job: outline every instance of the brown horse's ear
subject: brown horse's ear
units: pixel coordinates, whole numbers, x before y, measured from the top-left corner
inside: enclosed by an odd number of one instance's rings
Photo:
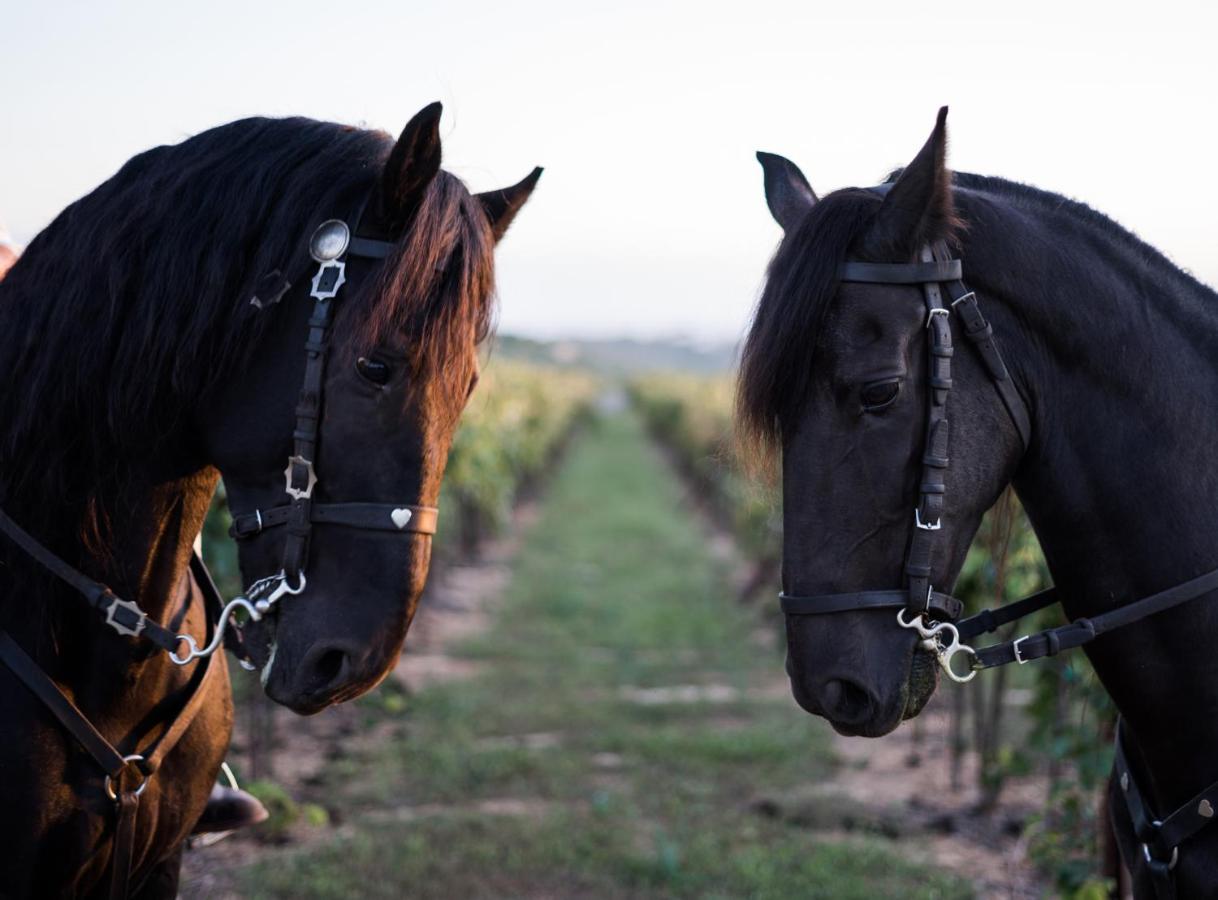
[[[380,210],[383,221],[389,226],[398,226],[406,222],[440,169],[441,159],[441,143],[439,125],[442,109],[441,103],[435,102],[422,109],[407,123],[389,156],[382,173],[380,188]]]
[[[958,224],[953,203],[951,174],[946,165],[947,136],[946,121],[948,110],[947,106],[940,108],[935,127],[930,137],[914,159],[902,172],[887,194],[863,243],[864,252],[871,257],[885,259],[911,256],[924,244],[948,238]]]
[[[794,163],[779,155],[758,151],[756,156],[763,169],[764,177],[764,187],[767,204],[773,216],[785,232],[790,232],[816,203],[818,199],[805,176]]]
[[[475,195],[487,214],[496,243],[503,237],[518,211],[529,198],[543,171],[542,167],[536,167],[529,175],[515,185],[502,189],[482,193]]]

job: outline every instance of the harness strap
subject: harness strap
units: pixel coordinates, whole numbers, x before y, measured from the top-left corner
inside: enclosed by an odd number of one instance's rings
[[[1155,818],[1138,784],[1124,748],[1123,723],[1118,721],[1113,772],[1131,820],[1135,837],[1141,843],[1142,859],[1159,900],[1175,900],[1177,893],[1174,875],[1183,844],[1213,822],[1218,803],[1218,781],[1210,785],[1162,820]]]
[[[165,758],[194,721],[206,697],[206,688],[217,668],[211,666],[211,656],[203,658],[191,678],[187,700],[163,733],[141,753],[123,756],[96,728],[62,690],[6,631],[0,630],[0,660],[48,710],[94,760],[106,775],[106,788],[115,800],[117,807],[111,866],[110,897],[116,900],[129,896],[129,884],[139,799],[147,782],[157,771]],[[144,776],[137,788],[125,789],[122,785],[123,775],[133,766]]]
[[[174,651],[178,643],[176,635],[151,619],[135,602],[123,600],[116,596],[109,587],[90,578],[68,564],[37,541],[0,509],[0,531],[10,538],[19,548],[53,575],[73,588],[85,598],[89,605],[104,615],[106,623],[121,635],[130,636],[145,640],[168,652]]]
[[[118,810],[113,841],[112,866],[109,896],[111,900],[126,900],[131,895],[129,890],[135,839],[135,828],[138,815],[139,793],[134,791],[119,793],[116,802]]]
[[[310,522],[317,524],[330,524],[369,530],[380,530],[392,532],[408,532],[431,535],[436,532],[438,510],[434,507],[369,503],[346,503],[342,504],[310,504]],[[264,530],[286,524],[291,520],[293,506],[279,506],[234,516],[229,532],[230,536],[238,540],[250,538]]]
[[[996,631],[1000,627],[1027,616],[1060,602],[1056,587],[1051,587],[1033,595],[1000,607],[985,610],[961,620],[957,625],[958,634],[962,639]]]
[[[1023,663],[1081,646],[1106,633],[1175,607],[1218,589],[1218,569],[1183,583],[1096,616],[1081,618],[1065,625],[988,647],[975,650],[974,668],[990,668],[1016,662]],[[961,635],[974,635],[990,629],[980,627],[979,620],[988,615],[990,620],[1003,624],[1047,606],[1058,599],[1054,588],[1011,605],[1020,609],[1007,613],[1011,607],[1005,607],[964,620],[960,627]]]
[[[122,754],[109,743],[75,705],[6,631],[0,630],[0,660],[15,675],[92,757],[102,771],[116,780],[127,766]]]
[[[960,280],[948,283],[948,290],[953,299],[952,307],[960,317],[965,336],[977,350],[1001,399],[1018,431],[1025,448],[1031,445],[1031,424],[1026,404],[1010,376],[994,336],[992,327],[981,313],[975,293],[968,290]]]

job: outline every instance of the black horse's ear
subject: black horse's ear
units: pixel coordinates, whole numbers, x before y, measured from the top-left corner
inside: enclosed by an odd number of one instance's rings
[[[912,255],[924,244],[947,238],[958,225],[952,195],[951,173],[946,166],[947,135],[946,120],[948,110],[947,106],[940,108],[935,127],[928,140],[913,160],[902,172],[886,196],[864,241],[865,252],[878,258]]]
[[[442,151],[439,127],[442,110],[441,103],[435,102],[422,109],[407,123],[389,156],[382,173],[380,189],[380,212],[387,225],[400,225],[406,222],[440,169]]]
[[[756,156],[764,171],[764,189],[768,206],[773,216],[785,232],[790,232],[802,219],[817,201],[817,197],[804,175],[794,163],[779,155],[758,151]]]
[[[475,195],[487,214],[496,243],[503,237],[518,211],[530,197],[543,171],[542,167],[536,167],[531,173],[518,183],[506,188],[482,193]]]

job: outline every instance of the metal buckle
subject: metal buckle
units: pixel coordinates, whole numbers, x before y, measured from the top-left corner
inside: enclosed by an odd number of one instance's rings
[[[123,756],[123,760],[126,765],[123,770],[132,769],[140,774],[141,780],[138,786],[132,792],[125,792],[137,797],[141,795],[146,788],[150,775],[137,764],[145,762],[145,758],[138,754]],[[117,802],[118,794],[115,789],[115,785],[110,775],[106,775],[104,783],[105,790],[110,799]]]
[[[917,528],[926,531],[936,531],[941,529],[942,525],[941,517],[932,524],[928,523],[923,523],[920,517],[920,509],[915,506],[915,524]]]
[[[1165,865],[1164,861],[1158,859],[1152,856],[1148,843],[1142,843],[1141,846],[1145,861],[1149,864],[1154,864]],[[1172,848],[1170,860],[1166,863],[1167,869],[1170,873],[1176,867],[1179,857],[1178,846]]]
[[[928,313],[925,327],[930,328],[934,317],[936,315],[950,316],[951,311],[947,308],[941,307],[937,307],[928,309]]]
[[[290,456],[285,472],[286,486],[286,493],[295,499],[307,499],[311,497],[314,488],[318,481],[312,462],[298,455]],[[293,468],[297,465],[305,466],[307,473],[307,482],[306,487],[302,489],[294,487],[293,474]]]
[[[321,263],[312,281],[311,296],[318,300],[329,300],[336,296],[346,280],[345,273],[345,263],[340,261],[329,261]]]
[[[1012,645],[1015,661],[1021,665],[1031,661],[1022,657],[1019,649],[1021,643],[1029,639],[1030,634],[1026,634],[1014,641]]]
[[[146,627],[147,615],[135,602],[119,599],[116,595],[113,601],[107,609],[105,623],[109,625],[120,635],[138,637]],[[135,614],[136,620],[134,627],[127,626],[115,618],[115,613],[119,606]]]
[[[970,298],[975,298],[975,292],[969,290],[968,292],[951,302],[951,306],[954,307],[958,304]]]

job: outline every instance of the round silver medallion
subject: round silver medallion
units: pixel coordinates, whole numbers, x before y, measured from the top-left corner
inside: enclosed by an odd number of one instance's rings
[[[320,263],[336,260],[344,253],[348,245],[350,237],[350,232],[346,223],[340,220],[333,219],[321,223],[311,237],[309,244],[310,254],[314,260]]]

